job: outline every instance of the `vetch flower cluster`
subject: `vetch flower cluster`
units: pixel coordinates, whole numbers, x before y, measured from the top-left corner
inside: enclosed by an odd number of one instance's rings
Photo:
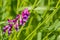
[[[16,30],[17,32],[18,30],[20,25],[22,25],[22,26],[26,23],[28,19],[30,14],[27,8],[23,10],[21,15],[19,14],[17,15],[15,19],[12,20],[8,19],[8,25],[4,26],[3,29],[4,34],[7,30],[8,31],[8,35],[10,35],[12,31],[13,26]],[[18,24],[18,22],[19,22],[19,23]]]

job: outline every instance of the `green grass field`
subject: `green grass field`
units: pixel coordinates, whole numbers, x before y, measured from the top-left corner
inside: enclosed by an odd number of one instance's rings
[[[0,40],[60,40],[60,0],[0,0]],[[20,14],[20,16],[22,12],[25,8],[29,8],[28,9],[30,13],[30,15],[27,21],[24,26],[19,26],[19,31],[17,31],[13,28],[12,27],[12,32],[9,36],[8,33],[8,32],[7,30],[5,34],[3,34],[3,27],[8,24],[7,21],[8,19],[12,19],[11,20],[15,18],[16,16],[16,15]]]

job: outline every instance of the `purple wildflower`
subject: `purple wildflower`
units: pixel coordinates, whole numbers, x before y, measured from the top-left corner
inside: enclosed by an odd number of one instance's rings
[[[12,31],[12,27],[14,27],[16,30],[17,32],[19,28],[19,25],[23,25],[22,26],[26,23],[28,19],[30,14],[27,8],[23,10],[21,15],[19,14],[17,15],[15,19],[12,20],[8,19],[8,25],[6,25],[3,29],[3,30],[5,33],[7,29],[8,33],[8,35],[10,35]],[[20,21],[20,24],[17,22]]]

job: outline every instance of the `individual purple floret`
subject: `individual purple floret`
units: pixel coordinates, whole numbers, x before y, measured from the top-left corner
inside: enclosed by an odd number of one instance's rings
[[[19,28],[18,20],[14,25],[14,27],[16,30],[17,32]]]
[[[20,25],[25,25],[23,24],[27,21],[30,14],[27,8],[22,11],[22,15],[20,19]]]
[[[19,13],[16,17],[16,21],[17,20],[20,18],[20,14]]]
[[[9,26],[10,25],[7,25],[3,27],[3,32],[5,33]]]
[[[8,35],[12,34],[11,33],[11,31],[8,31]]]
[[[9,26],[8,29],[8,35],[10,35],[12,30],[12,27]]]
[[[14,20],[13,18],[13,23],[15,24],[19,19],[20,18],[20,14],[18,14]]]
[[[14,24],[13,20],[8,19],[8,23],[13,25]]]
[[[23,21],[24,20],[20,19],[20,25],[23,25]]]
[[[29,16],[30,14],[28,10],[28,8],[27,8],[23,10],[22,13],[22,17],[25,15]]]

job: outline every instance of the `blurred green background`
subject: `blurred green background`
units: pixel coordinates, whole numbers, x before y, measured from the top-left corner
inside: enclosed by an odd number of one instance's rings
[[[60,40],[60,0],[0,0],[0,40]],[[18,32],[15,31],[14,28],[12,29],[13,31],[11,35],[9,37],[7,31],[4,35],[2,32],[3,32],[3,28],[6,24],[7,26],[7,20],[10,19],[14,19],[15,18],[17,14],[21,14],[21,13],[25,8],[29,8],[28,9],[30,13],[30,16],[24,27],[20,26],[20,28]]]

